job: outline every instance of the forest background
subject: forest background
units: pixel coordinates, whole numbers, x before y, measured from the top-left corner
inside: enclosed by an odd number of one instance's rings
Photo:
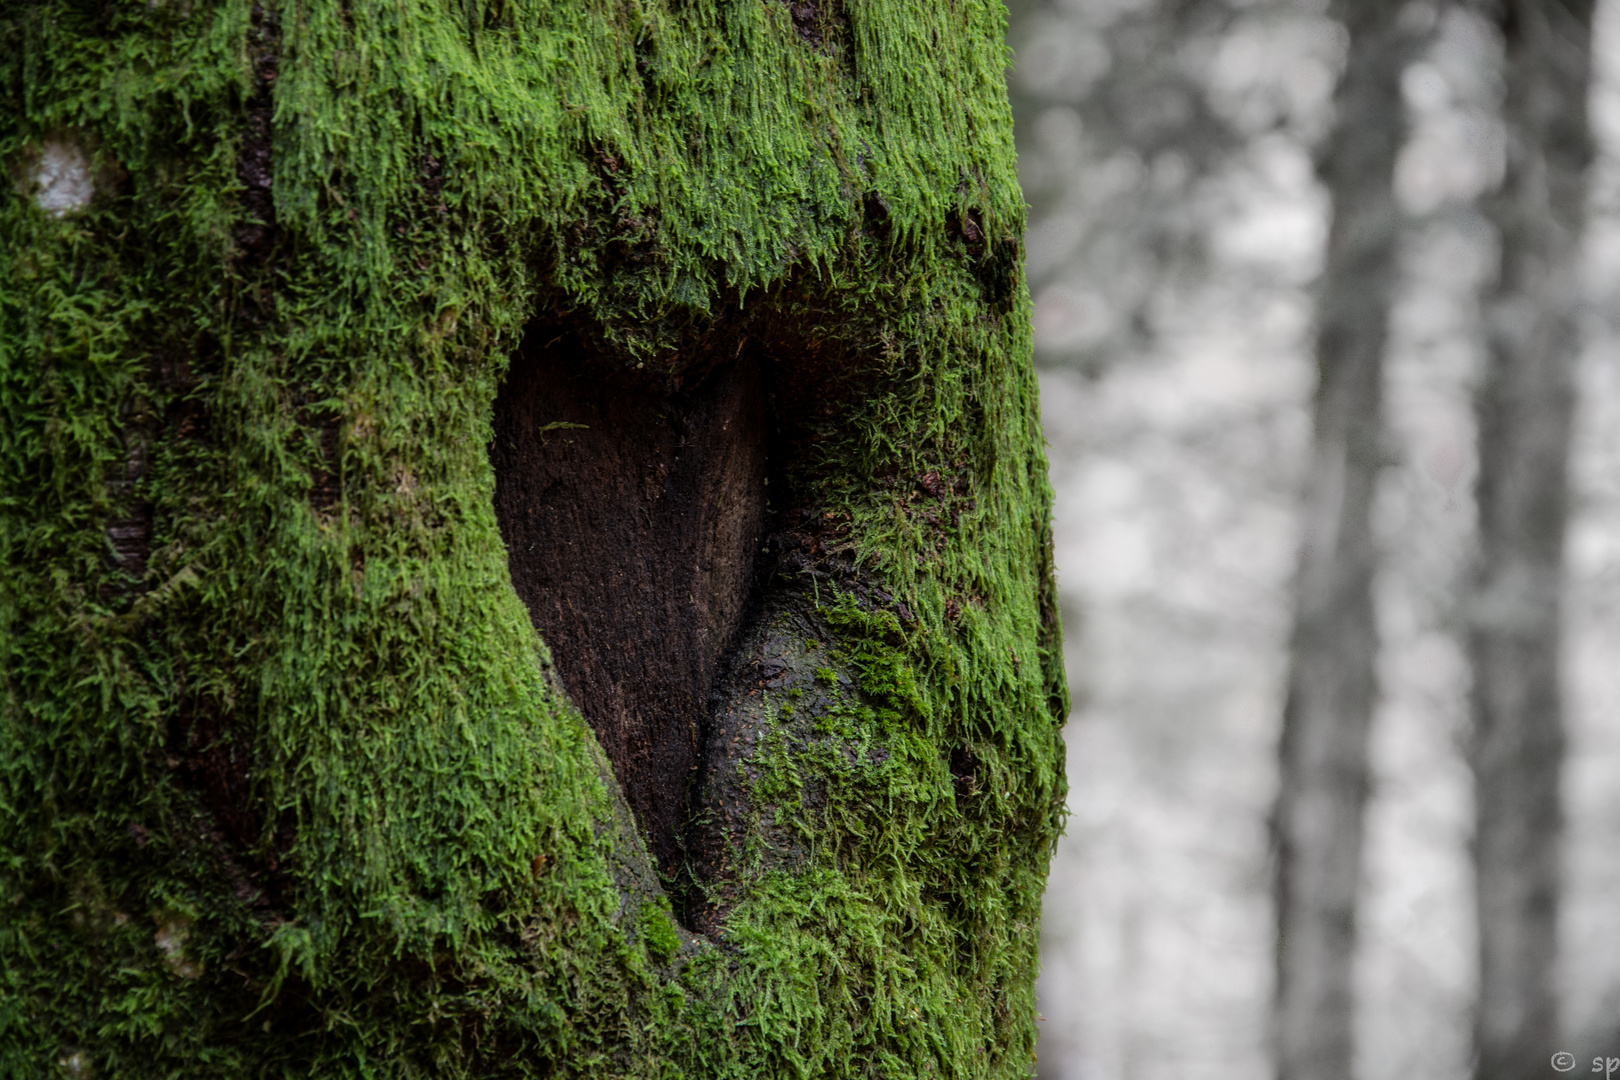
[[[1270,839],[1303,483],[1309,459],[1315,301],[1331,209],[1312,162],[1329,127],[1346,38],[1325,4],[1300,0],[1022,0],[1010,9],[1021,177],[1031,209],[1027,248],[1043,406],[1057,498],[1057,560],[1075,708],[1068,725],[1070,816],[1046,896],[1042,950],[1042,1080],[1270,1077],[1274,936]],[[1355,1075],[1362,1080],[1469,1076],[1478,969],[1470,844],[1473,828],[1462,600],[1474,562],[1475,398],[1485,354],[1479,298],[1493,276],[1498,242],[1481,206],[1503,177],[1501,44],[1489,22],[1464,4],[1416,4],[1402,14],[1421,45],[1401,78],[1406,133],[1394,176],[1404,220],[1385,371],[1386,460],[1375,501],[1379,694],[1369,746],[1372,775],[1357,917]],[[1560,1016],[1570,1051],[1620,1053],[1620,857],[1620,531],[1620,200],[1620,3],[1599,0],[1594,26],[1591,119],[1598,155],[1589,173],[1583,315],[1564,602],[1565,830],[1558,972]]]

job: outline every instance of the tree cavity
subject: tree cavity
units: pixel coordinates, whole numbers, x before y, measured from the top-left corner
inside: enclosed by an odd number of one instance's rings
[[[743,619],[765,523],[767,426],[764,382],[759,366],[745,357],[686,380],[651,386],[609,371],[568,336],[541,346],[533,334],[515,358],[496,401],[490,457],[496,477],[495,510],[507,548],[512,582],[551,652],[566,691],[595,730],[663,873],[676,874],[680,866],[680,835],[691,787],[697,778],[716,673]]]

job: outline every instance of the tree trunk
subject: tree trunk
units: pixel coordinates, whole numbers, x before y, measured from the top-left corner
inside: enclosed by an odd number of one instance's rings
[[[442,0],[39,0],[0,12],[0,155],[11,175],[0,228],[0,1074],[33,1076],[356,1076],[1015,1077],[1031,1068],[1040,892],[1062,815],[1064,683],[1050,557],[1049,502],[1030,349],[1000,6],[809,2]]]
[[[1319,166],[1334,207],[1319,298],[1313,452],[1306,493],[1289,676],[1280,751],[1281,784],[1274,816],[1278,942],[1274,1033],[1281,1080],[1350,1080],[1352,1059],[1352,957],[1367,780],[1367,735],[1376,695],[1377,636],[1373,595],[1376,553],[1370,514],[1383,455],[1383,361],[1401,217],[1393,195],[1393,172],[1404,131],[1400,79],[1411,44],[1398,22],[1401,0],[1345,1],[1332,9],[1349,31],[1348,59],[1335,96],[1336,119]]]
[[[1508,0],[1495,9],[1505,43],[1507,166],[1503,188],[1487,205],[1501,241],[1500,272],[1486,303],[1488,360],[1478,400],[1479,458],[1478,497],[1480,564],[1469,605],[1468,651],[1473,674],[1476,890],[1480,937],[1481,995],[1476,1027],[1476,1076],[1483,1080],[1515,1080],[1542,1075],[1559,1031],[1554,980],[1562,818],[1559,781],[1564,747],[1560,686],[1560,604],[1581,283],[1578,255],[1585,208],[1585,172],[1592,155],[1587,106],[1593,0]]]

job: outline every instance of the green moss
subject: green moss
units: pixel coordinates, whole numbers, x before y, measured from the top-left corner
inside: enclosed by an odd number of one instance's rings
[[[253,6],[245,0],[43,0],[0,11],[0,157],[13,179],[0,204],[0,1075],[45,1075],[72,1059],[99,1076],[1026,1076],[1030,1064],[1038,897],[1062,810],[1062,675],[1050,568],[1049,509],[1018,251],[1024,209],[1014,177],[1000,5],[850,1],[806,27],[776,1],[321,0]],[[782,483],[835,526],[852,574],[796,583],[825,625],[797,637],[833,682],[806,685],[749,764],[758,822],[720,941],[679,932],[590,730],[556,690],[548,656],[510,585],[485,453],[494,394],[525,325],[562,312],[626,365],[680,372],[724,326],[756,315],[822,351],[831,385],[866,387],[815,418]],[[85,210],[53,218],[32,197],[34,165],[53,141],[84,150],[97,195]],[[245,170],[268,102],[274,226],[256,243]],[[141,560],[120,557],[110,538],[145,531]],[[970,751],[975,782],[954,783],[950,761]]]
[[[668,963],[680,948],[680,939],[674,922],[665,905],[649,903],[642,907],[641,929],[649,954],[662,963]]]

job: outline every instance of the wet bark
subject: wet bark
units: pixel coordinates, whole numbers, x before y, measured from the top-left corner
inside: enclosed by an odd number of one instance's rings
[[[1591,139],[1586,120],[1593,4],[1588,0],[1547,3],[1512,0],[1493,9],[1505,45],[1507,166],[1503,188],[1486,206],[1502,240],[1499,280],[1486,299],[1488,362],[1479,397],[1479,566],[1469,605],[1468,653],[1473,671],[1471,760],[1476,791],[1476,895],[1480,933],[1481,994],[1476,1025],[1476,1076],[1481,1080],[1512,1080],[1542,1074],[1558,1025],[1554,981],[1562,822],[1559,778],[1565,742],[1560,691],[1560,607],[1580,294],[1578,258]]]
[[[1335,96],[1336,120],[1318,167],[1334,206],[1319,301],[1313,453],[1308,476],[1280,759],[1281,785],[1274,815],[1278,936],[1274,1033],[1281,1080],[1349,1080],[1352,1055],[1352,954],[1367,782],[1367,732],[1376,697],[1377,638],[1373,594],[1377,555],[1370,514],[1382,457],[1382,371],[1400,220],[1391,182],[1404,128],[1399,80],[1412,43],[1398,22],[1401,2],[1335,4],[1334,12],[1349,30],[1349,57]]]

